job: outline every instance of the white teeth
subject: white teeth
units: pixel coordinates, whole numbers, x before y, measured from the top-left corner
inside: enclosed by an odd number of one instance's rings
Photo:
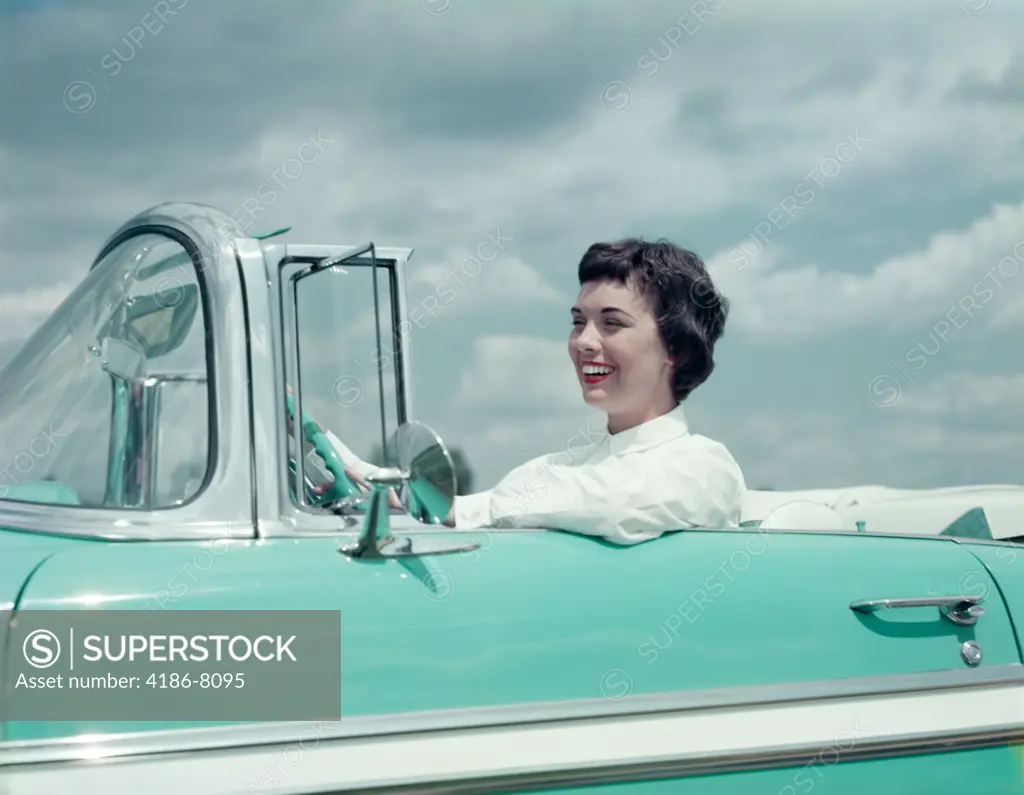
[[[583,365],[582,370],[585,375],[601,375],[611,373],[613,368],[604,366],[594,365]]]

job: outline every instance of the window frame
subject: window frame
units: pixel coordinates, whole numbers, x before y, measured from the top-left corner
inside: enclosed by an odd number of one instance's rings
[[[385,282],[390,292],[391,317],[380,317],[389,324],[393,344],[395,385],[395,415],[399,425],[414,419],[410,353],[402,323],[409,315],[406,291],[406,264],[413,250],[383,247],[372,244],[353,246],[296,244],[276,244],[268,241],[260,247],[258,265],[256,251],[240,255],[247,280],[257,277],[257,268],[261,266],[261,276],[269,285],[266,304],[252,305],[254,311],[267,314],[267,322],[273,337],[272,351],[265,361],[253,361],[253,390],[272,385],[270,399],[260,401],[253,415],[271,415],[265,422],[273,428],[272,438],[266,439],[265,453],[271,457],[272,463],[257,471],[259,499],[257,535],[261,537],[291,537],[333,535],[342,541],[359,534],[365,517],[362,513],[346,516],[337,516],[312,507],[301,506],[292,500],[289,488],[288,451],[289,436],[286,423],[285,389],[294,367],[284,329],[289,321],[291,290],[288,266],[313,264],[327,259],[356,254],[373,245],[377,270],[386,270]],[[391,516],[392,527],[397,530],[427,530],[406,513]],[[343,264],[344,268],[372,267],[369,257],[361,254]],[[385,333],[381,328],[381,346],[387,345]],[[262,440],[258,435],[255,440],[258,451]]]
[[[191,274],[196,280],[199,293],[199,306],[203,327],[204,365],[206,400],[206,465],[201,483],[195,493],[180,503],[150,507],[114,506],[104,506],[132,512],[177,510],[201,498],[211,481],[217,462],[217,425],[214,420],[216,408],[216,380],[212,373],[214,351],[208,318],[208,294],[202,283],[202,269],[196,266],[199,250],[188,237],[174,231],[159,233],[136,230],[114,246],[110,250],[135,238],[155,234],[178,243],[191,260]],[[164,388],[167,383],[191,379],[172,377],[151,385],[142,385],[141,390],[152,389],[152,401],[159,417],[166,401]],[[153,467],[148,475],[146,489],[151,500],[157,494],[160,461],[159,446],[151,453],[147,466]],[[163,435],[163,429],[154,417],[143,421],[153,426],[153,438],[160,439]],[[108,459],[108,470],[113,473],[113,464]],[[131,385],[121,385],[121,389],[129,389]],[[108,475],[108,493],[111,486]]]

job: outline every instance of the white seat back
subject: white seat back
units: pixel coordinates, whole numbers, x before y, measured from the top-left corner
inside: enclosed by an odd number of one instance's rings
[[[761,524],[762,528],[772,530],[856,530],[835,511],[825,505],[807,500],[794,500],[775,507],[767,515]]]

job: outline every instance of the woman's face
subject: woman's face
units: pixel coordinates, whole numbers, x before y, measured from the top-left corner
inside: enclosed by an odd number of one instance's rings
[[[572,312],[573,327],[567,344],[586,403],[608,412],[613,433],[664,414],[676,406],[671,386],[673,363],[658,331],[656,319],[646,298],[635,286],[609,279],[583,284]]]

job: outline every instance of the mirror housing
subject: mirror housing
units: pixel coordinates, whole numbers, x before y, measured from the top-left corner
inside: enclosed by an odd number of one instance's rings
[[[398,428],[389,441],[385,453],[386,462],[409,475],[401,484],[399,498],[403,506],[418,521],[425,524],[440,524],[444,522],[452,507],[457,490],[457,480],[454,464],[446,447],[438,435],[426,425],[416,422],[409,422]]]
[[[360,537],[355,543],[341,547],[339,551],[353,558],[376,558],[403,557],[471,551],[480,547],[478,542],[470,540],[454,543],[447,539],[426,537],[396,539],[390,535],[389,490],[397,487],[401,503],[413,517],[425,524],[442,524],[453,506],[456,490],[456,473],[449,452],[438,435],[427,426],[417,422],[408,422],[399,427],[386,444],[386,461],[397,465],[384,468],[366,478],[372,489],[368,509]]]

